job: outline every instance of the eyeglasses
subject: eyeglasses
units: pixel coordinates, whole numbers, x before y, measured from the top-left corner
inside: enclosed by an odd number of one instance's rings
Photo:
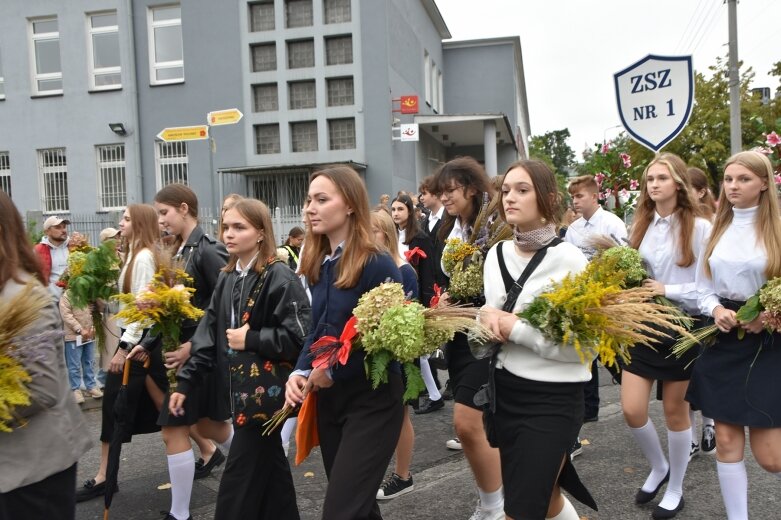
[[[445,196],[447,198],[451,198],[454,192],[460,189],[462,189],[465,187],[462,185],[455,185],[451,187],[443,190],[441,195]]]

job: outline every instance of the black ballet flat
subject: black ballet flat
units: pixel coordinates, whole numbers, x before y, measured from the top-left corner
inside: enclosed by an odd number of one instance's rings
[[[684,499],[685,498],[681,497],[678,505],[674,510],[669,510],[657,505],[652,513],[652,519],[669,519],[675,517],[679,511],[683,510],[684,506]]]
[[[654,491],[650,492],[643,491],[641,487],[636,494],[635,500],[637,504],[645,504],[649,502],[655,498],[660,490],[664,484],[668,482],[670,475],[669,470],[664,478],[658,485]]]

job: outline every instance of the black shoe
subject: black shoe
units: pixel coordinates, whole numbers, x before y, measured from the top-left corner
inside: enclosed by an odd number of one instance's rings
[[[713,425],[704,425],[702,431],[701,450],[703,454],[711,455],[715,454],[716,450],[715,429]]]
[[[679,511],[683,510],[684,506],[684,499],[685,498],[681,497],[678,505],[674,510],[670,510],[663,508],[658,505],[655,508],[652,513],[652,519],[669,519],[675,517]]]
[[[194,480],[204,478],[208,476],[214,468],[220,465],[225,461],[225,457],[217,447],[214,453],[208,463],[203,464],[203,459],[199,459],[196,463],[194,476]]]
[[[84,482],[83,486],[76,491],[76,502],[83,502],[101,496],[105,495],[106,487],[105,481],[98,484],[96,484],[95,479],[90,479]],[[118,485],[115,484],[114,493],[119,491]]]
[[[670,475],[669,470],[664,478],[658,485],[654,491],[650,492],[643,491],[641,487],[637,492],[635,500],[637,504],[644,504],[649,502],[655,498],[663,485],[669,480]]]
[[[452,389],[450,385],[450,381],[448,380],[445,385],[445,388],[441,395],[442,400],[448,401],[453,400],[453,396]]]
[[[171,512],[162,511],[159,513],[164,515],[166,516],[163,516],[162,520],[179,520],[169,513]],[[188,516],[187,520],[192,520],[192,516]]]
[[[444,408],[444,401],[441,397],[440,399],[433,401],[427,398],[421,406],[413,413],[418,414],[427,414]]]
[[[582,448],[582,444],[579,438],[578,438],[575,444],[570,448],[569,452],[570,460],[572,460],[577,456],[581,455],[583,450]]]
[[[410,492],[414,490],[412,475],[406,480],[402,479],[398,474],[393,473],[389,478],[385,480],[376,495],[376,500],[389,500]]]
[[[590,416],[584,417],[584,423],[595,422],[597,422],[599,419],[598,415],[592,415],[594,416]]]

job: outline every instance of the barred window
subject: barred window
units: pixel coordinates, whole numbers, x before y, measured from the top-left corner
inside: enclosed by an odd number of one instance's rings
[[[249,177],[250,181],[250,196],[264,202],[273,213],[276,208],[280,208],[283,213],[294,214],[299,214],[307,195],[310,174],[308,170],[299,171],[276,171],[261,175]]]
[[[12,197],[11,184],[11,180],[10,157],[9,152],[0,152],[0,190],[6,193],[10,197]]]
[[[156,165],[159,189],[169,184],[178,183],[189,185],[188,166],[189,161],[188,156],[187,143],[183,141],[167,142],[158,141],[156,144]]]
[[[337,106],[354,105],[354,85],[352,77],[346,77],[344,78],[332,78],[327,80],[327,86],[328,106]]]
[[[313,26],[313,9],[312,0],[285,0],[286,28],[304,27]]]
[[[69,204],[67,174],[66,148],[38,149],[39,182],[41,187],[42,205],[43,213],[69,212]]]
[[[315,80],[309,81],[288,82],[289,96],[289,109],[297,109],[314,108],[316,105],[316,91]]]
[[[256,148],[256,154],[271,154],[280,153],[280,141],[279,124],[266,124],[264,125],[254,125]]]
[[[268,84],[257,84],[252,86],[253,90],[253,101],[254,99],[253,109],[255,112],[274,111],[278,110],[278,98],[277,83],[270,83]]]
[[[99,204],[101,210],[119,209],[127,205],[126,169],[125,152],[125,144],[97,145],[96,150],[97,159]]]
[[[298,122],[290,124],[291,131],[292,149],[293,152],[318,151],[317,125],[316,121],[308,121],[306,122]]]
[[[329,130],[329,146],[331,150],[356,149],[355,128],[355,122],[354,118],[346,118],[344,119],[332,119],[328,120]]]
[[[276,43],[264,43],[264,44],[251,45],[252,67],[252,72],[271,71],[277,69],[276,47]]]
[[[353,62],[352,45],[352,35],[325,38],[326,56],[326,65],[349,64]]]
[[[329,24],[336,23],[351,22],[351,9],[350,0],[324,0],[324,23]]]
[[[275,29],[274,0],[267,0],[260,2],[249,4],[249,18],[250,32],[266,31]]]
[[[291,41],[287,41],[288,61],[288,68],[293,69],[295,68],[314,67],[314,40]]]

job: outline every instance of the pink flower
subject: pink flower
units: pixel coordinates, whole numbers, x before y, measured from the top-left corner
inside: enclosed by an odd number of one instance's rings
[[[752,151],[758,152],[767,155],[772,155],[774,151],[770,148],[757,146],[757,147],[752,148]]]
[[[599,200],[602,201],[606,200],[606,197],[604,193],[603,192],[599,192],[598,197]]]
[[[639,183],[637,180],[633,179],[630,181],[629,188],[629,189],[633,191],[638,189],[639,185]]]
[[[780,136],[774,131],[769,134],[767,134],[766,138],[766,142],[769,146],[773,147],[776,146],[781,145],[781,136]]]
[[[606,175],[602,173],[597,173],[594,177],[594,179],[597,184],[597,185],[601,185],[601,184],[606,177]]]
[[[627,168],[631,167],[631,158],[628,154],[624,153],[621,153],[620,156],[621,159],[625,168]]]
[[[601,149],[601,153],[604,154],[608,153],[610,149],[610,144],[609,142],[605,142],[602,146]]]
[[[774,177],[774,181],[776,185],[781,185],[781,174],[776,174]]]
[[[627,198],[629,194],[628,190],[624,189],[623,188],[620,192],[620,196],[623,198]]]
[[[609,188],[608,188],[603,191],[604,199],[602,200],[606,200],[613,194],[613,190]]]

